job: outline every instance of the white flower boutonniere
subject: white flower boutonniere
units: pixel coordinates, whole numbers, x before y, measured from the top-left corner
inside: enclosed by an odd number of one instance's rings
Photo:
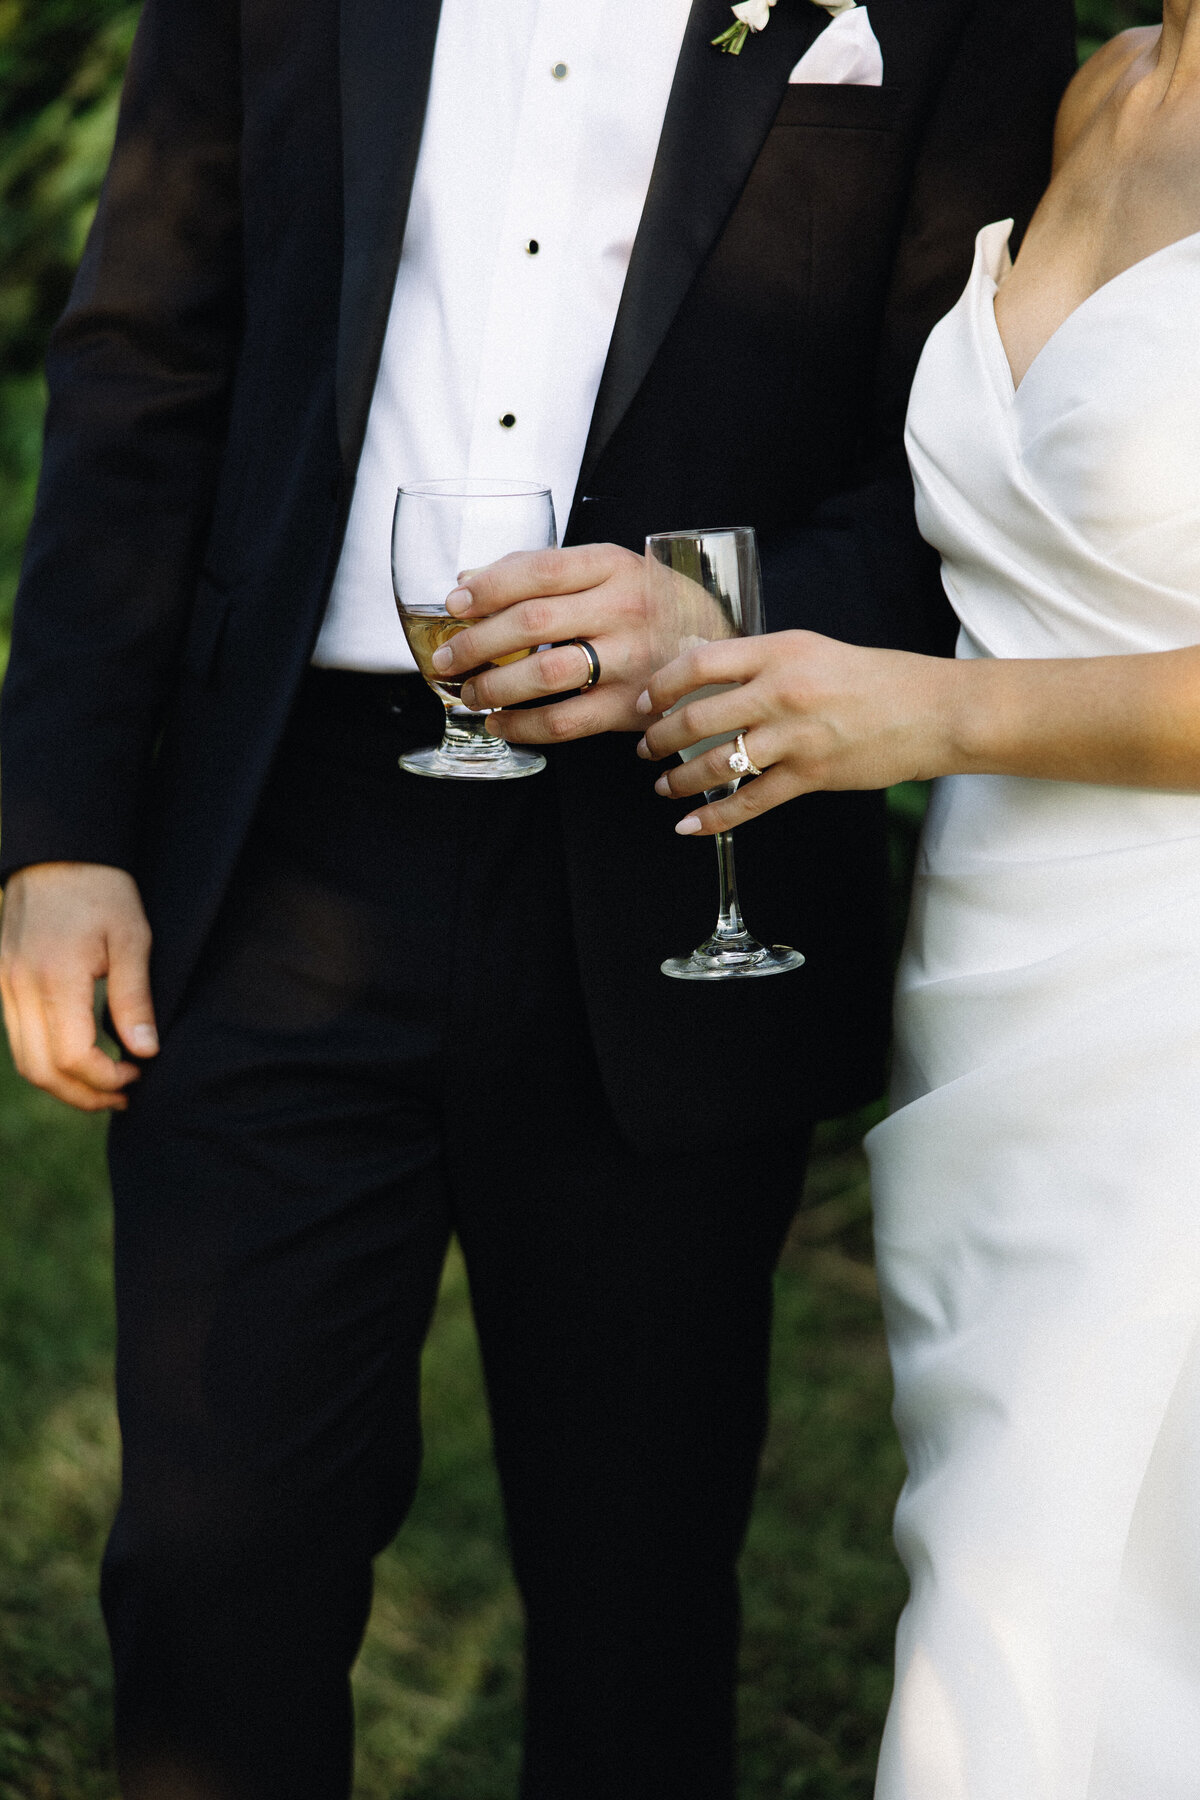
[[[769,22],[771,9],[777,0],[741,0],[731,7],[737,22],[711,41],[714,46],[729,54],[739,54],[749,33],[763,31]],[[853,9],[858,0],[812,0],[813,4],[819,5],[832,17]]]

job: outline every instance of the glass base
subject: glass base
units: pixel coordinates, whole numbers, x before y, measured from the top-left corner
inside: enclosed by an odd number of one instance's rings
[[[709,981],[761,977],[780,974],[802,967],[805,957],[787,945],[763,946],[746,934],[730,942],[714,937],[687,957],[670,958],[661,964],[662,974],[676,979]]]
[[[407,753],[399,758],[399,768],[414,774],[433,778],[475,781],[492,781],[522,779],[546,768],[546,759],[540,753],[510,746],[500,739],[493,739],[497,748],[448,749],[443,745]]]

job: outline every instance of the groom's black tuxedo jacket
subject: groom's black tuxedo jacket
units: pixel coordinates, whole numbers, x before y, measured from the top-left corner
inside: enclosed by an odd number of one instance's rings
[[[141,881],[155,936],[154,978],[161,1021],[169,1028],[236,864],[320,623],[347,515],[404,229],[437,28],[436,0],[145,0],[111,169],[72,299],[52,345],[46,462],[19,598],[3,711],[3,867],[70,858],[131,868]],[[709,47],[730,17],[727,0],[695,0],[564,542],[613,540],[638,549],[647,530],[748,521],[761,531],[769,626],[805,626],[865,643],[947,649],[953,630],[932,559],[916,537],[900,437],[907,392],[924,337],[964,284],[977,228],[1009,213],[1024,223],[1047,177],[1053,113],[1074,61],[1068,0],[869,0],[886,70],[882,89],[788,85],[788,73],[828,20],[811,0],[778,0],[768,26],[735,59]],[[848,1107],[880,1090],[888,1005],[887,871],[881,797],[823,794],[790,805],[738,832],[744,896],[758,934],[802,946],[809,965],[787,980],[711,985],[665,982],[657,964],[706,933],[716,899],[712,846],[680,842],[628,735],[553,748],[582,977],[603,1076],[621,1126],[633,1140],[657,1147]]]

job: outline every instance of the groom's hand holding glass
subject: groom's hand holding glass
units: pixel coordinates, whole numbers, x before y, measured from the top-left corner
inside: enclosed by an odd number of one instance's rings
[[[464,572],[446,602],[449,613],[472,622],[433,657],[439,676],[471,675],[462,692],[463,703],[474,710],[507,709],[489,717],[489,731],[515,744],[563,742],[609,731],[641,732],[645,722],[635,705],[656,667],[644,559],[612,543],[511,554],[483,568]],[[516,662],[470,674],[523,650],[537,652]],[[600,677],[583,691],[593,673],[592,662],[578,640],[592,645]]]

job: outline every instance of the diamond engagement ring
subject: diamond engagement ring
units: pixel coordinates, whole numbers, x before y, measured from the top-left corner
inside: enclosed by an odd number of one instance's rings
[[[764,772],[756,765],[746,749],[744,735],[740,731],[736,737],[736,749],[728,756],[728,766],[731,772],[741,778],[748,775],[759,776]]]

